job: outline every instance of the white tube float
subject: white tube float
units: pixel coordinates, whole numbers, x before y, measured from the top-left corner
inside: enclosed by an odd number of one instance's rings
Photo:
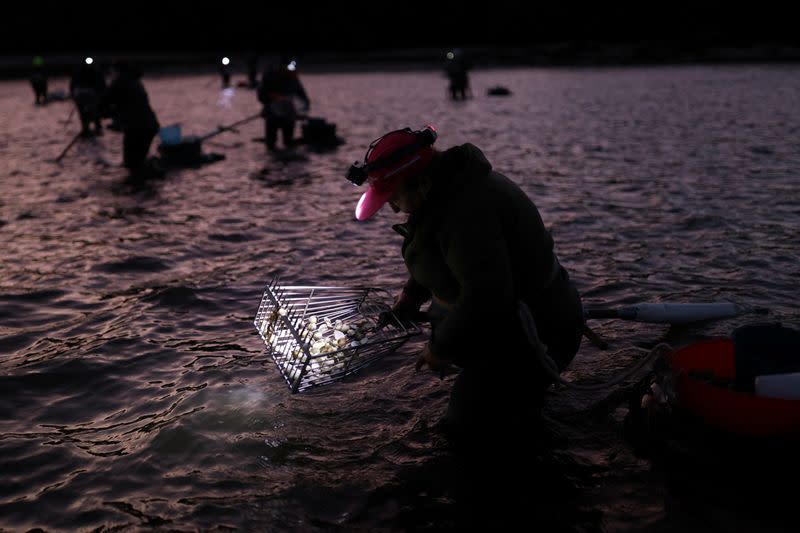
[[[778,374],[760,375],[755,377],[755,391],[756,395],[772,398],[779,398],[789,400],[800,400],[800,373],[785,373],[783,374]]]

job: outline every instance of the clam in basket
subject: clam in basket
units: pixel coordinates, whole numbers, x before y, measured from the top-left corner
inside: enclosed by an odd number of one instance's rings
[[[397,349],[411,337],[422,332],[418,324],[401,322],[392,312],[387,302],[392,300],[390,294],[382,289],[363,287],[356,288],[324,286],[282,286],[274,278],[265,289],[254,323],[269,352],[293,394],[315,386],[335,382]]]

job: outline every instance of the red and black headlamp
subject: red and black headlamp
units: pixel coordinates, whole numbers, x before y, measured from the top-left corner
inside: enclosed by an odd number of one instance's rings
[[[389,169],[394,166],[399,164],[410,155],[422,149],[433,145],[437,137],[437,132],[430,124],[424,128],[416,131],[406,128],[390,132],[371,142],[363,161],[356,161],[349,168],[346,176],[348,181],[359,187],[367,180],[370,173],[379,170]],[[398,133],[410,134],[414,136],[412,141],[395,149],[388,149],[386,155],[381,155],[370,162],[370,157],[374,149],[380,145],[383,140]]]

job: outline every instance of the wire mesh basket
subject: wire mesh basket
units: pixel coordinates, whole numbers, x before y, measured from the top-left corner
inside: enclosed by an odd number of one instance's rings
[[[395,316],[387,302],[392,300],[390,294],[382,289],[363,287],[356,288],[327,286],[281,286],[276,277],[266,286],[255,318],[254,325],[293,394],[315,386],[337,381],[397,349],[411,337],[422,332],[416,323],[404,323]]]

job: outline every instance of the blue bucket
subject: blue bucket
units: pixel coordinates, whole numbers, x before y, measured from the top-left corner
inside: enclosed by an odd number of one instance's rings
[[[159,134],[162,144],[169,145],[179,144],[181,141],[181,128],[180,124],[175,124],[160,128]]]

